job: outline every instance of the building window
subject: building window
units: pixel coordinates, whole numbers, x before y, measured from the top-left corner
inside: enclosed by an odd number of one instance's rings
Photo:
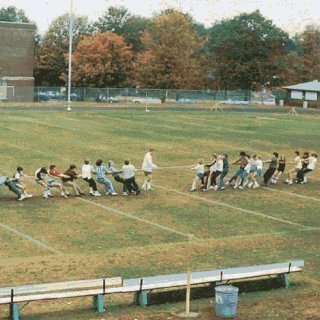
[[[303,92],[301,91],[291,91],[291,99],[298,100],[302,100],[303,98]]]
[[[317,92],[306,92],[305,99],[305,100],[310,101],[317,101]]]

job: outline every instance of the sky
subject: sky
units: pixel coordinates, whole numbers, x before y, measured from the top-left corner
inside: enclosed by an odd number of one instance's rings
[[[259,9],[264,16],[273,20],[275,24],[291,34],[292,35],[303,30],[306,25],[311,24],[320,24],[320,0],[74,0],[75,14],[88,16],[91,21],[98,17],[110,6],[122,5],[126,7],[133,13],[149,17],[155,13],[167,8],[178,8],[185,12],[189,13],[198,21],[203,23],[207,26],[211,25],[215,22],[225,18],[230,18],[242,12],[250,12]],[[12,5],[22,9],[26,12],[27,16],[37,24],[40,32],[42,34],[47,30],[50,23],[54,18],[69,11],[69,0],[0,0],[0,7]]]

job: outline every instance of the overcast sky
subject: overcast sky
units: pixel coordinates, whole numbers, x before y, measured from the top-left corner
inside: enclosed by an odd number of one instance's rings
[[[271,19],[280,27],[292,34],[303,29],[306,24],[320,24],[320,0],[74,0],[76,14],[85,15],[89,16],[90,20],[96,19],[108,6],[115,5],[122,5],[128,8],[131,12],[149,17],[154,13],[168,7],[182,8],[183,11],[188,12],[194,16],[196,20],[209,26],[215,21],[230,17],[242,12],[251,12],[258,9],[267,17]],[[24,9],[29,18],[36,22],[41,33],[45,32],[52,20],[56,17],[68,11],[69,5],[69,0],[0,0],[0,7],[12,5]]]

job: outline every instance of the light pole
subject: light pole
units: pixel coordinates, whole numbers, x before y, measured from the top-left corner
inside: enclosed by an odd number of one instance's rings
[[[72,45],[73,39],[73,0],[70,0],[70,4],[69,21],[69,48],[68,67],[68,96],[67,107],[67,111],[71,111],[71,87],[72,83],[71,79],[72,75],[72,51],[73,43]]]

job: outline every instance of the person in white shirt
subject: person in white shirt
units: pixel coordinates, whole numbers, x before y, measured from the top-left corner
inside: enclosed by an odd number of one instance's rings
[[[196,174],[193,180],[192,185],[190,192],[194,192],[198,190],[197,189],[199,185],[203,185],[203,182],[205,170],[204,162],[203,160],[199,160],[198,164],[190,169],[195,170]]]
[[[257,156],[258,155],[253,155],[253,157],[249,160],[250,164],[250,169],[248,179],[248,188],[253,188],[255,189],[259,187],[260,186],[257,181],[256,178],[258,170],[258,163],[260,166],[263,165],[262,159],[260,163]]]
[[[211,174],[210,175],[210,186],[208,186],[207,190],[212,190],[217,191],[218,189],[217,178],[222,174],[223,170],[223,165],[224,167],[223,160],[224,156],[222,155],[218,155],[215,162],[210,169]]]
[[[122,168],[122,174],[124,181],[124,195],[127,195],[133,191],[137,195],[141,194],[138,186],[135,180],[135,174],[137,170],[136,169],[134,165],[130,164],[130,160],[126,160]]]
[[[26,198],[30,198],[33,196],[26,191],[26,187],[23,180],[24,180],[25,176],[26,177],[24,173],[23,168],[19,166],[16,170],[15,175],[14,173],[14,178],[16,182],[17,188],[19,188],[22,192],[22,193],[25,197]]]
[[[150,148],[149,152],[148,152],[145,154],[142,166],[142,170],[144,171],[145,179],[142,188],[145,192],[146,191],[152,190],[152,177],[153,169],[157,169],[159,167],[153,163],[153,158],[152,158],[154,150]]]
[[[295,157],[293,162],[294,166],[288,173],[288,178],[286,179],[286,183],[290,185],[292,185],[294,179],[298,173],[302,168],[303,165],[301,156],[299,151],[295,151]]]
[[[312,153],[308,158],[304,167],[298,172],[297,177],[297,183],[304,184],[308,183],[307,182],[307,177],[306,175],[315,170],[318,160],[318,155],[314,153]]]
[[[88,183],[89,187],[89,194],[92,196],[97,197],[101,196],[97,188],[97,185],[94,179],[93,178],[94,169],[89,160],[85,160],[84,163],[84,165],[82,167],[82,171],[81,175],[82,179]]]

